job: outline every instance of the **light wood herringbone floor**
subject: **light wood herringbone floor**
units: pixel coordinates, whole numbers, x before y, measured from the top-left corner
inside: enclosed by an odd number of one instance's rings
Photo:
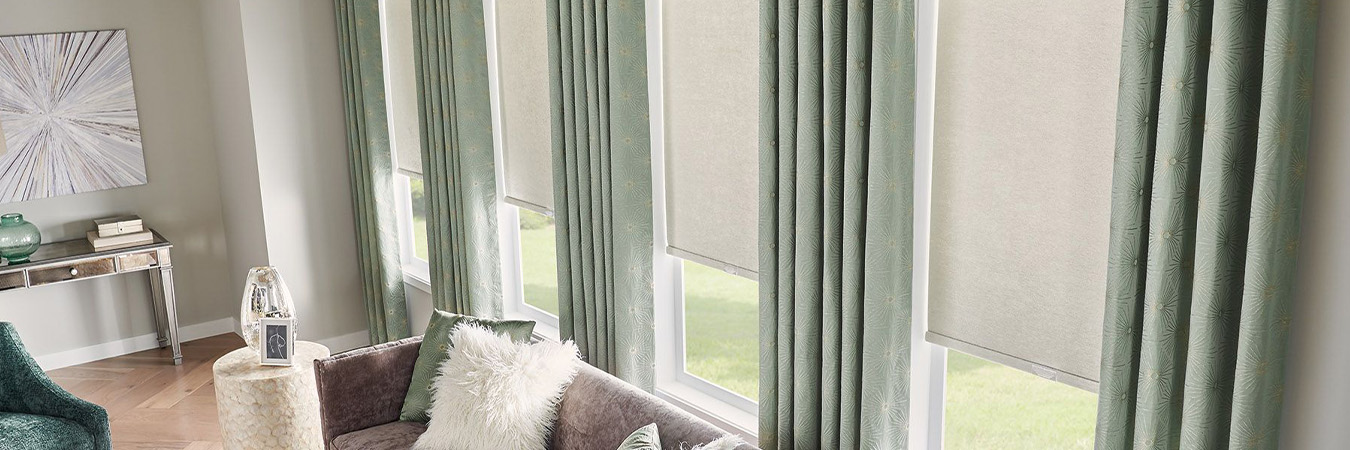
[[[182,449],[197,450],[220,449],[222,439],[218,423],[213,383],[212,364],[221,356],[230,351],[244,346],[242,339],[232,333],[182,343],[183,362],[181,366],[173,366],[167,349],[150,350],[51,371],[48,375],[64,388],[77,396],[102,406],[108,411],[114,449]]]

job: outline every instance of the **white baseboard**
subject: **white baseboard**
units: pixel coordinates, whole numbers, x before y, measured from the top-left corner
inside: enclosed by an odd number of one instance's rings
[[[125,339],[33,357],[44,371],[66,367],[151,349],[158,348],[158,336],[154,332]],[[180,343],[231,332],[237,332],[236,319],[224,318],[207,322],[179,327]]]
[[[368,330],[362,330],[357,332],[325,339],[320,339],[316,341],[328,348],[333,355],[342,352],[371,345]]]

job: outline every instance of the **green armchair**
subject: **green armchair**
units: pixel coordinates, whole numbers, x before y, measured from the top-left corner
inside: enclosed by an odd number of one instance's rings
[[[0,450],[21,449],[25,450],[76,449],[111,450],[111,442],[107,412],[102,407],[77,398],[50,380],[25,349],[13,325],[7,322],[0,322]]]

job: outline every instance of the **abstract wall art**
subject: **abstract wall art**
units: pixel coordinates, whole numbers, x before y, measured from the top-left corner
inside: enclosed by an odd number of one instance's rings
[[[145,184],[147,178],[125,29],[0,37],[0,204]]]

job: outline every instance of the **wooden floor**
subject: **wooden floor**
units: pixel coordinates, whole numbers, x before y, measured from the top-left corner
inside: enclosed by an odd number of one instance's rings
[[[201,450],[222,448],[214,393],[212,365],[221,356],[244,345],[242,339],[232,333],[182,343],[183,362],[181,366],[173,366],[168,349],[155,349],[51,371],[48,375],[64,388],[79,397],[100,405],[108,411],[114,449],[180,449]]]

